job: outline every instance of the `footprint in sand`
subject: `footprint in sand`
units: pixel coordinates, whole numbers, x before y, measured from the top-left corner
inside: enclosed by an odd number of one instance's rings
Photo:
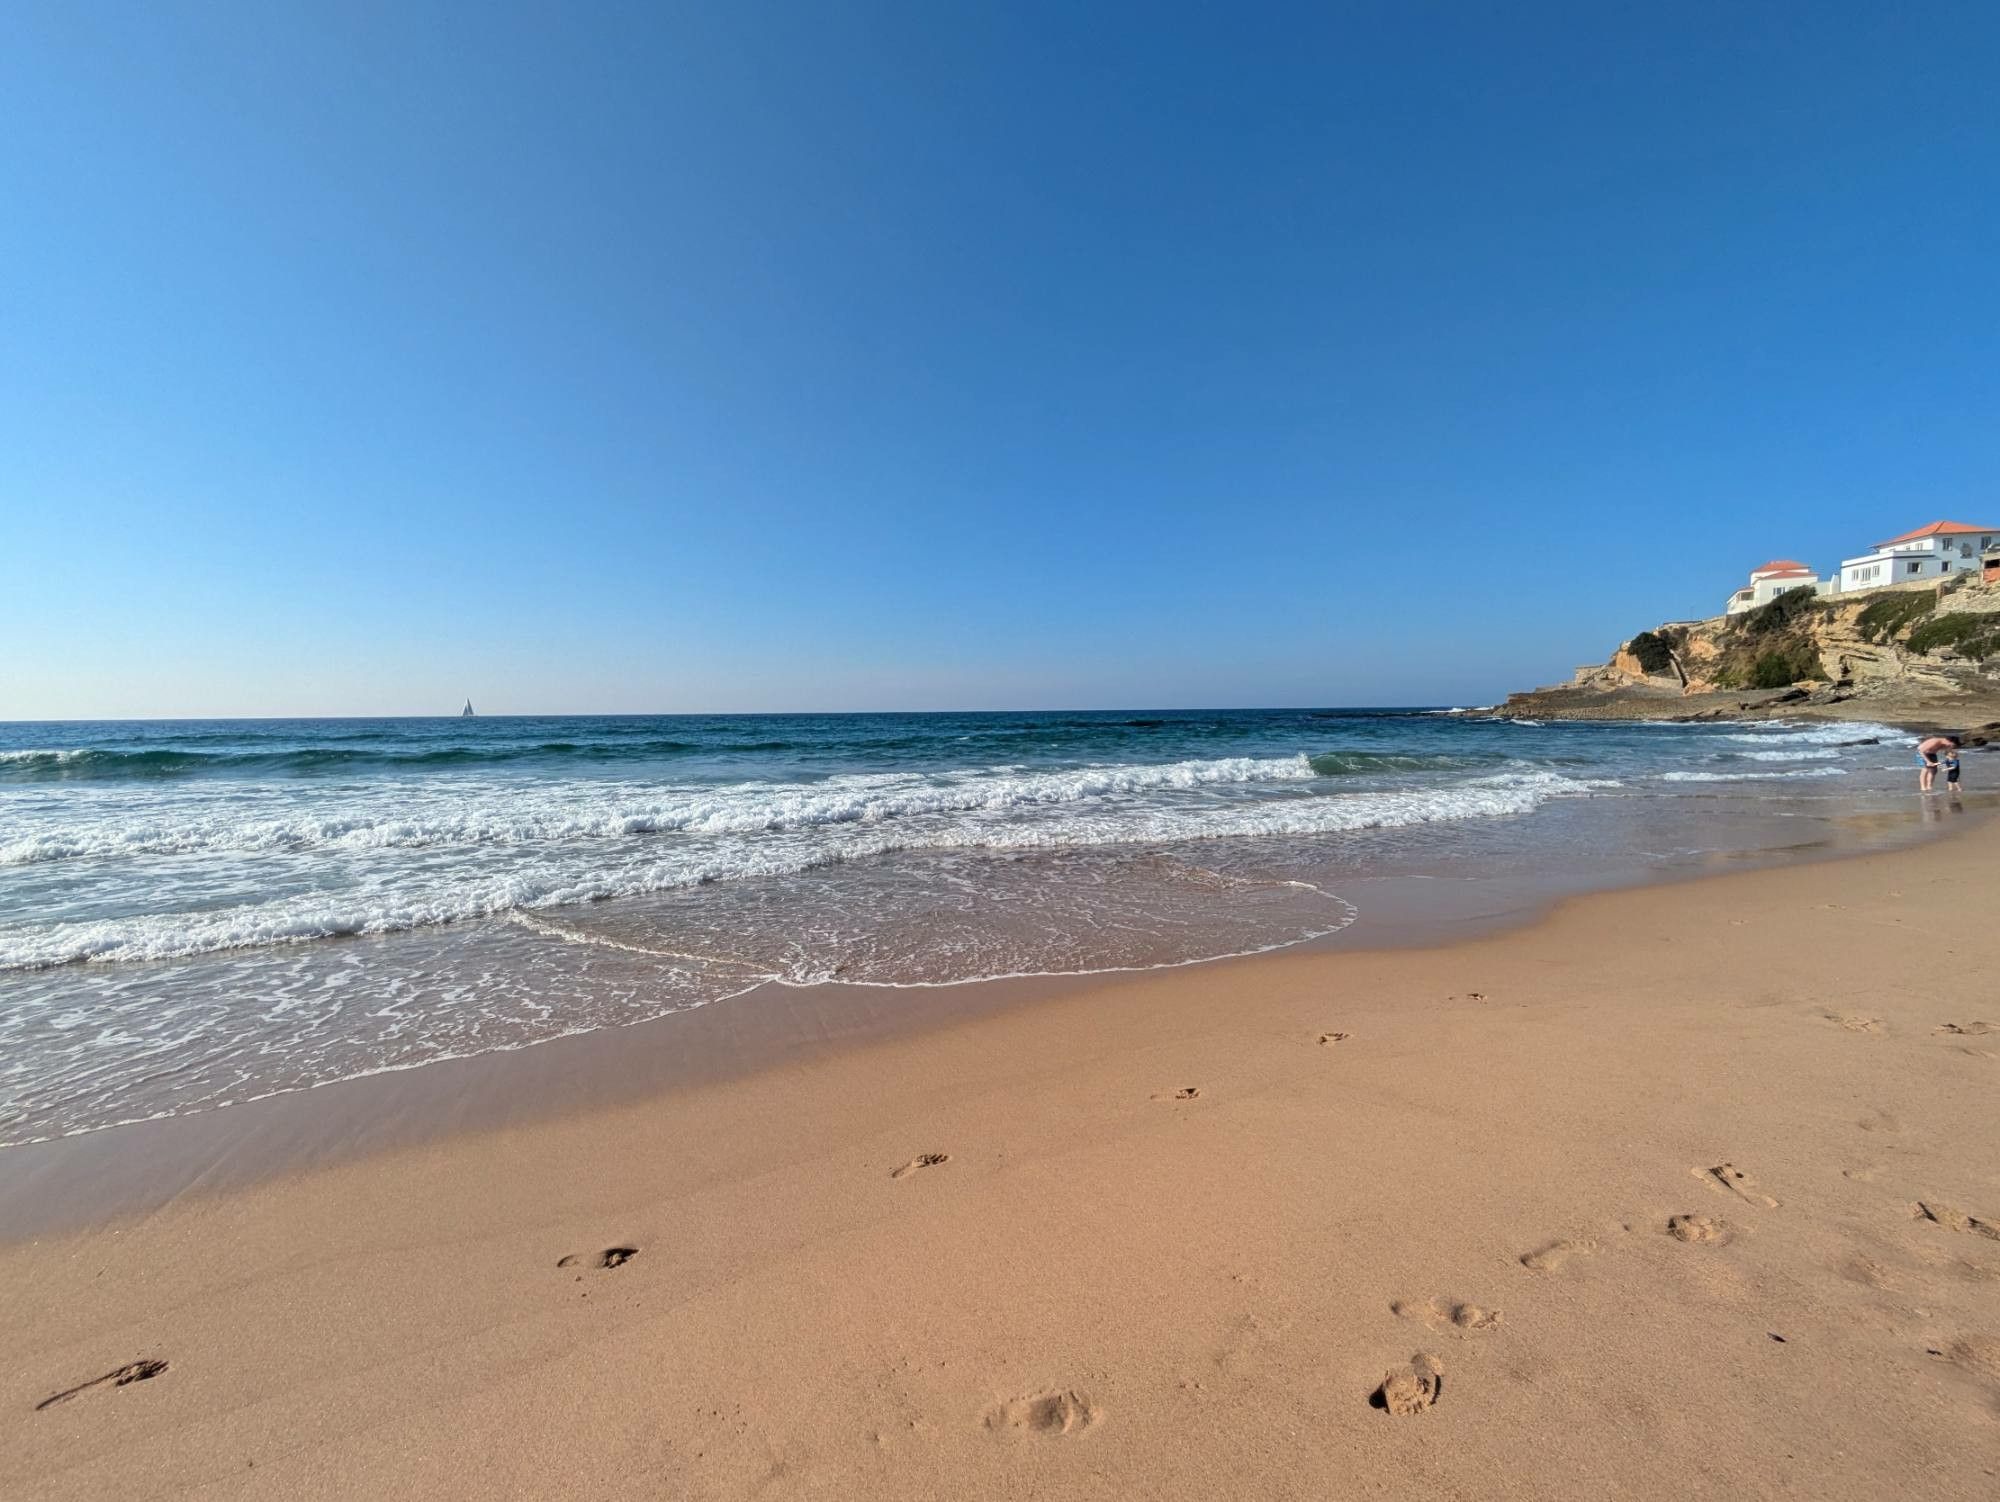
[[[603,1270],[617,1269],[638,1255],[637,1247],[618,1246],[605,1249],[590,1260],[592,1265]],[[570,1254],[558,1260],[557,1267],[563,1269],[575,1267],[587,1260],[579,1254]]]
[[[1100,1422],[1103,1413],[1087,1395],[1070,1389],[1056,1389],[1025,1395],[1001,1402],[985,1414],[984,1425],[988,1431],[1007,1438],[1057,1438],[1083,1434]]]
[[[1595,1254],[1599,1245],[1592,1239],[1565,1239],[1552,1242],[1536,1250],[1524,1254],[1518,1259],[1523,1266],[1533,1271],[1555,1271],[1571,1257]]]
[[[1406,1367],[1390,1371],[1368,1398],[1370,1406],[1397,1416],[1409,1416],[1424,1412],[1440,1400],[1442,1388],[1442,1367],[1435,1357],[1419,1352]]]
[[[42,1411],[70,1400],[88,1392],[107,1387],[121,1387],[155,1378],[169,1369],[166,1360],[147,1359],[131,1363],[46,1398],[36,1405],[36,1411]]]
[[[950,1155],[946,1153],[925,1153],[894,1170],[890,1176],[894,1179],[901,1179],[923,1169],[945,1164],[950,1161]]]
[[[2000,1226],[1977,1218],[1955,1208],[1933,1202],[1918,1202],[1912,1206],[1912,1217],[1917,1220],[1939,1225],[1952,1231],[1974,1233],[1993,1240],[2000,1240]]]
[[[1669,1218],[1666,1228],[1667,1233],[1678,1241],[1688,1244],[1721,1244],[1729,1238],[1726,1225],[1709,1217],[1697,1215],[1674,1215]]]
[[[1854,1032],[1882,1032],[1882,1025],[1879,1019],[1861,1014],[1848,1012],[1826,1012],[1821,1014],[1825,1019],[1834,1023],[1846,1030]]]
[[[1902,1286],[1899,1276],[1878,1262],[1860,1253],[1852,1253],[1837,1265],[1836,1270],[1844,1280],[1866,1287],[1894,1291]]]
[[[1150,1098],[1155,1101],[1184,1100],[1192,1100],[1200,1098],[1201,1094],[1200,1088],[1196,1086],[1186,1086],[1175,1090],[1154,1093]]]
[[[1986,1037],[2000,1032],[2000,1025],[1982,1021],[1974,1021],[1966,1024],[1947,1023],[1933,1029],[1933,1033],[1959,1037]],[[1989,1060],[1997,1057],[1990,1049],[1961,1044],[1960,1051],[1972,1056]]]
[[[1324,1032],[1319,1035],[1318,1041],[1320,1045],[1326,1046],[1336,1045],[1349,1039],[1352,1034],[1342,1031]]]
[[[1706,1168],[1695,1168],[1690,1170],[1693,1175],[1714,1187],[1735,1195],[1746,1202],[1769,1208],[1779,1208],[1779,1201],[1756,1190],[1752,1179],[1743,1171],[1728,1162]]]
[[[1434,1330],[1449,1329],[1461,1335],[1489,1331],[1503,1323],[1502,1312],[1496,1309],[1487,1309],[1473,1303],[1432,1298],[1420,1304],[1413,1301],[1396,1301],[1391,1304],[1391,1311],[1401,1318],[1419,1319]]]
[[[2000,1339],[1979,1335],[1971,1335],[1956,1340],[1941,1348],[1932,1348],[1929,1353],[1943,1357],[1964,1370],[1989,1379],[2000,1380]]]

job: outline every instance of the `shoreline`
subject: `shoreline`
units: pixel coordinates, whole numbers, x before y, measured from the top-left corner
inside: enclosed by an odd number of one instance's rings
[[[1492,878],[1454,883],[1455,912],[1417,914],[1415,898],[1371,919],[1358,944],[1340,932],[1276,947],[1148,967],[982,978],[920,986],[770,984],[722,1001],[625,1024],[293,1090],[0,1148],[0,1245],[143,1218],[182,1197],[242,1192],[265,1182],[477,1133],[517,1128],[808,1063],[836,1052],[951,1028],[1020,1007],[1084,1001],[1101,987],[1285,958],[1353,957],[1413,950],[1437,950],[1544,925],[1570,904],[1597,898],[1832,862],[1857,861],[1964,837],[2000,815],[2000,794],[1975,794],[1964,803],[1962,823],[1895,837],[1886,847],[1752,850],[1720,868],[1652,873],[1604,886],[1565,888],[1546,881],[1496,895]]]
[[[9,1364],[0,1383],[0,1484],[23,1497],[204,1490],[225,1495],[939,1496],[1363,1495],[1398,1484],[1445,1496],[1959,1496],[2000,1474],[2000,1238],[2000,1129],[1991,1110],[2000,1040],[1972,915],[1991,905],[2000,829],[1979,818],[1961,839],[1565,900],[1537,923],[1442,947],[1274,955],[1108,980],[650,1096],[426,1141],[169,1203],[136,1218],[0,1246]],[[155,1360],[153,1377],[35,1406],[98,1375]]]
[[[1771,724],[1792,721],[1815,724],[1880,723],[1917,736],[1943,728],[1991,731],[2000,718],[2000,694],[1989,692],[1946,696],[1787,689],[1678,692],[1637,682],[1616,688],[1551,685],[1511,693],[1499,705],[1463,713],[1503,720],[1520,718],[1575,723]]]

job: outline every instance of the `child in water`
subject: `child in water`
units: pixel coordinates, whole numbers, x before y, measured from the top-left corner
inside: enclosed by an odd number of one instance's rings
[[[1945,764],[1955,770],[1956,756],[1961,743],[1956,735],[1933,735],[1920,741],[1916,748],[1916,758],[1920,768],[1919,791],[1926,793],[1933,792],[1935,777],[1943,756],[1950,756],[1952,761]]]

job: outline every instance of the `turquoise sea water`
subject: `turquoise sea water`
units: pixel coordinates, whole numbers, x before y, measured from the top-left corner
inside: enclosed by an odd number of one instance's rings
[[[1884,726],[1543,725],[1438,711],[1295,710],[1201,712],[254,721],[0,725],[0,1142],[20,1142],[626,1023],[724,999],[752,1006],[759,987],[833,982],[931,986],[996,976],[1174,964],[1319,939],[1365,940],[1388,907],[1454,911],[1453,888],[1539,879],[1561,891],[1827,843],[1869,811],[1910,817],[1907,736]]]

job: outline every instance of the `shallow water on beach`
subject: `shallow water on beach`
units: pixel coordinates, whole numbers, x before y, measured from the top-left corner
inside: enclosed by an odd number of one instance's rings
[[[27,1142],[644,1020],[781,985],[836,983],[935,988],[983,978],[1173,965],[1308,942],[1372,943],[1491,908],[1495,891],[1541,897],[1711,868],[1912,839],[1950,804],[1912,798],[1909,736],[1883,725],[1539,724],[1439,712],[1283,710],[1040,714],[177,722],[0,726],[0,1144]]]

